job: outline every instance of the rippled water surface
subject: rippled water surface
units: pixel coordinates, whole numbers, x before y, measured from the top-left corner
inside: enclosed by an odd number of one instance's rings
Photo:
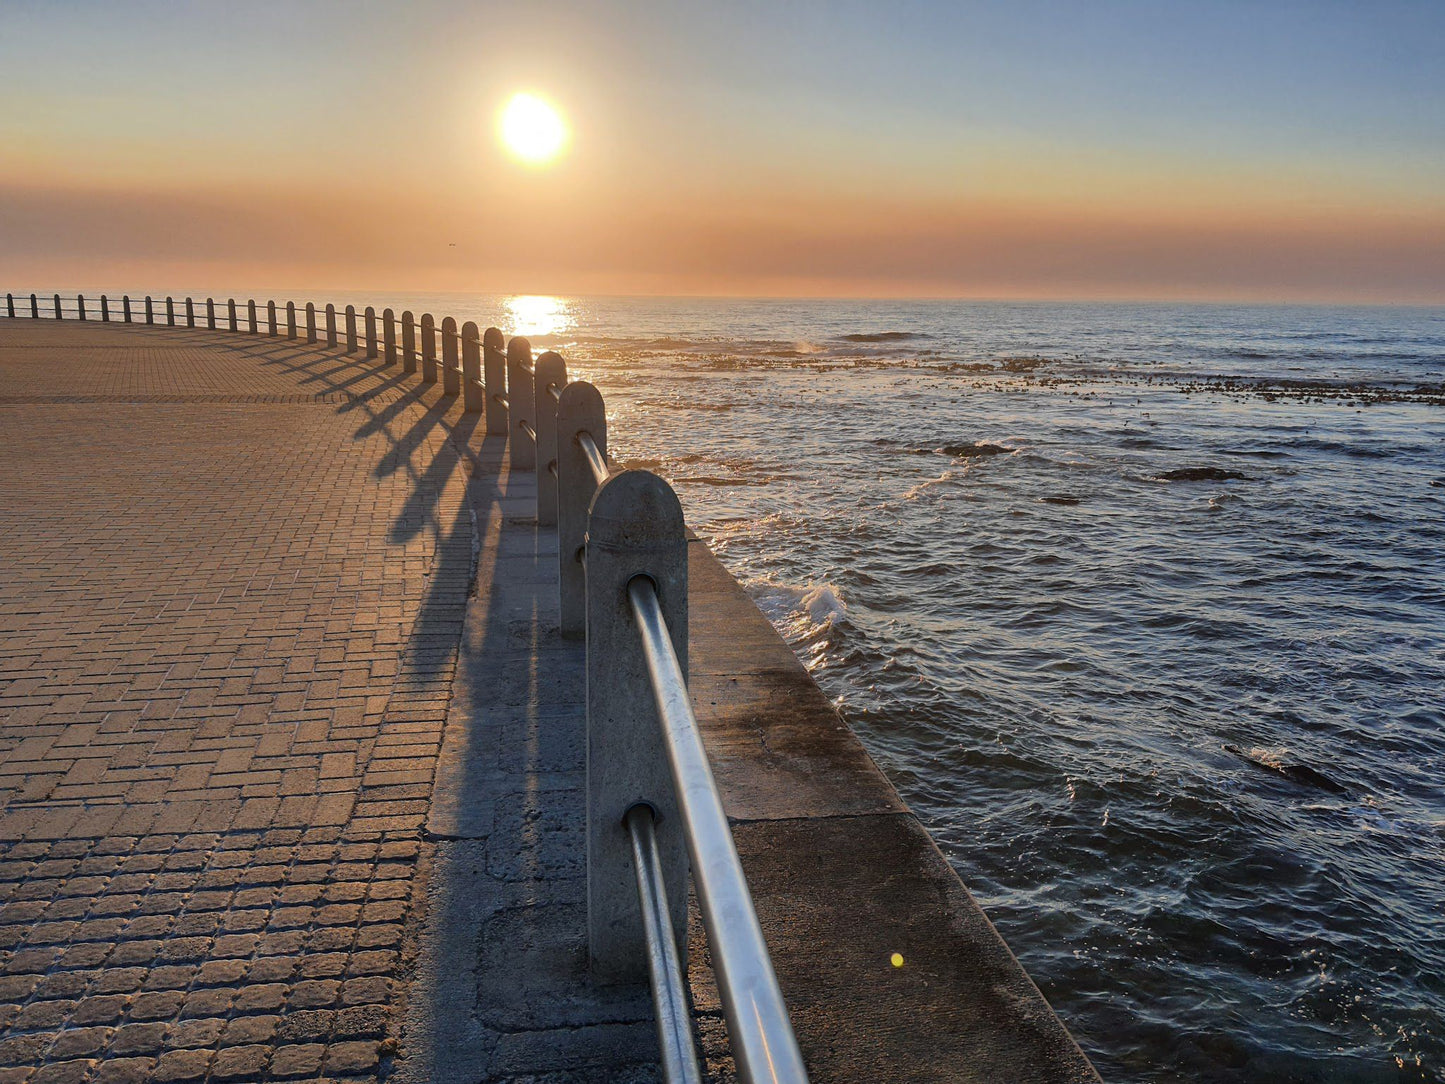
[[[1011,304],[425,298],[431,309],[498,323],[559,351],[607,396],[615,457],[659,470],[677,484],[690,518],[785,634],[920,816],[1108,1081],[1386,1082],[1445,1079],[1445,310]]]

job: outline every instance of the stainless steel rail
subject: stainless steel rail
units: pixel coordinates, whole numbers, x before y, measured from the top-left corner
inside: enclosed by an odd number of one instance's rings
[[[577,442],[584,452],[592,469],[596,482],[599,486],[609,477],[610,473],[605,457],[598,448],[590,433],[582,432],[577,435]]]
[[[669,1084],[702,1084],[684,983],[682,966],[669,913],[654,825],[654,811],[647,804],[639,804],[630,809],[624,821],[629,834],[647,946],[649,975],[665,1082]]]
[[[653,692],[664,731],[663,740],[681,814],[697,892],[740,1079],[747,1084],[804,1084],[808,1079],[705,750],[685,680],[673,647],[653,581],[639,576],[628,584],[629,602],[643,642]]]

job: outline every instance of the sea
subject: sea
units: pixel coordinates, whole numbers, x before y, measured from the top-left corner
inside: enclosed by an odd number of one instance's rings
[[[572,377],[593,380],[606,398],[614,459],[660,472],[677,487],[688,517],[793,647],[940,846],[1107,1082],[1366,1084],[1445,1080],[1445,309],[1234,305],[649,299],[454,295],[358,299],[497,325],[567,357]]]

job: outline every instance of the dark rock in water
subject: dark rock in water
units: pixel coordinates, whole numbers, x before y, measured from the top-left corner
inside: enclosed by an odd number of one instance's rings
[[[1078,497],[1066,495],[1054,495],[1039,498],[1040,502],[1061,505],[1078,505],[1082,499]]]
[[[1445,488],[1445,478],[1437,479],[1431,481],[1431,486],[1439,488]]]
[[[1226,743],[1222,748],[1240,757],[1260,769],[1304,785],[1312,786],[1331,793],[1346,794],[1348,789],[1337,783],[1317,770],[1302,764],[1286,763],[1272,756],[1258,755]]]
[[[1011,454],[1015,449],[987,443],[979,443],[967,445],[947,445],[938,450],[944,454],[956,457],[982,457],[1005,454]]]
[[[1246,475],[1240,472],[1216,467],[1191,467],[1171,470],[1162,473],[1158,477],[1164,480],[1173,481],[1207,481],[1248,480]]]

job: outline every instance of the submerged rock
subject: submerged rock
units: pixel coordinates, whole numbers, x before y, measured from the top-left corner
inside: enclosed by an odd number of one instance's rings
[[[1248,480],[1248,476],[1238,471],[1214,467],[1191,467],[1175,469],[1161,473],[1158,477],[1163,480],[1172,481],[1207,481]]]

